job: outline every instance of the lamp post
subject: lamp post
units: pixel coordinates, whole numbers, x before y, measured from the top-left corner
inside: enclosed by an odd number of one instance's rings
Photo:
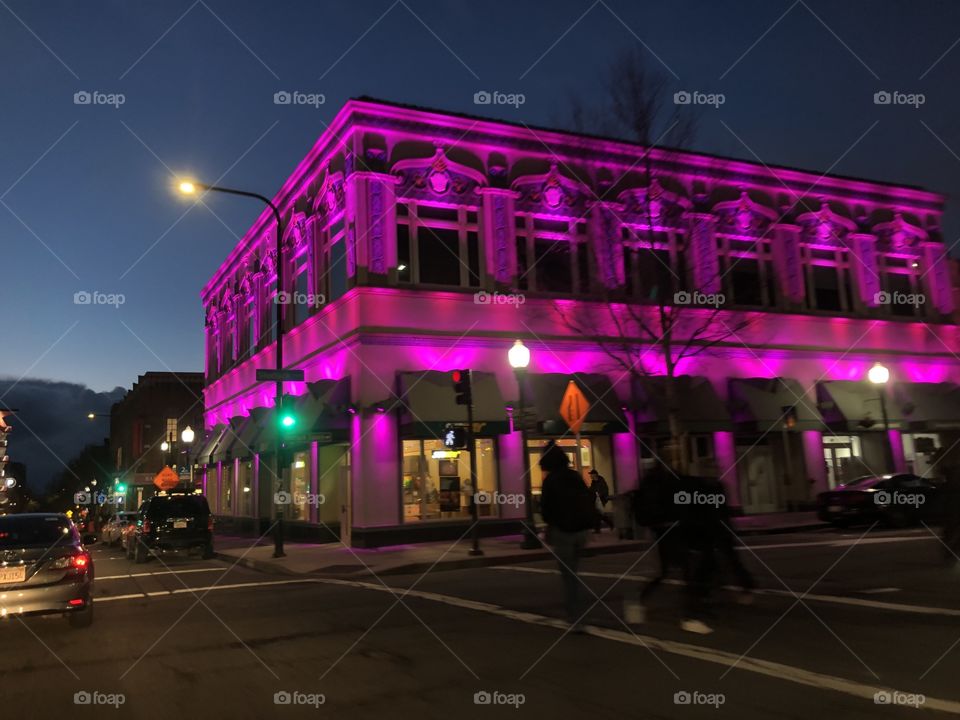
[[[255,199],[265,204],[272,211],[276,224],[276,242],[277,294],[284,292],[283,275],[282,241],[283,227],[280,211],[272,201],[263,195],[247,191],[190,181],[182,181],[179,185],[180,192],[187,195],[195,195],[197,191],[216,192]],[[275,403],[276,415],[274,451],[276,476],[278,484],[278,493],[285,493],[282,467],[280,463],[281,436],[280,429],[280,420],[282,411],[283,381],[277,379],[275,391]],[[278,301],[275,303],[276,313],[275,318],[276,328],[276,369],[279,373],[283,368],[283,304]],[[274,558],[284,557],[283,536],[283,504],[275,503],[276,520],[274,530]]]
[[[193,472],[193,459],[191,455],[192,445],[195,438],[195,432],[188,424],[181,433],[181,441],[185,447],[186,459],[189,469],[189,481],[191,490],[193,490],[194,479]]]
[[[514,370],[518,386],[518,408],[515,417],[519,416],[520,424],[524,479],[525,516],[522,549],[536,549],[542,546],[536,534],[532,499],[531,473],[527,443],[527,436],[525,410],[525,398],[524,394],[526,373],[530,360],[530,351],[518,338],[508,352],[508,362]]]
[[[894,461],[892,444],[889,432],[889,422],[885,399],[885,388],[890,376],[889,369],[877,361],[869,370],[867,375],[869,382],[877,386],[880,405],[885,436],[885,452],[891,473],[894,469],[893,467]]]

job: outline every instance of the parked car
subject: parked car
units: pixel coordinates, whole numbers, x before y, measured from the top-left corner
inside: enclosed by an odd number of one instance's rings
[[[126,556],[138,563],[146,562],[150,553],[187,550],[198,550],[203,558],[213,557],[213,516],[210,511],[206,497],[198,493],[174,492],[162,492],[147,499],[140,508],[136,523],[126,539]]]
[[[857,522],[877,522],[890,526],[899,527],[935,519],[938,514],[938,486],[934,481],[911,474],[905,473],[879,476],[863,476],[817,496],[818,515],[820,519],[841,527]]]
[[[136,511],[132,520],[133,521],[121,528],[119,544],[124,553],[128,558],[132,558],[133,539],[139,517],[139,513],[143,508],[144,504],[141,503],[140,510]]]
[[[110,546],[116,546],[121,544],[124,530],[135,524],[137,516],[137,511],[123,511],[118,513],[106,523],[102,531],[101,540]]]
[[[64,614],[73,627],[87,627],[93,620],[92,592],[94,576],[94,561],[84,545],[97,541],[93,535],[81,536],[79,530],[66,515],[53,513],[26,513],[0,516],[0,618],[16,614]]]

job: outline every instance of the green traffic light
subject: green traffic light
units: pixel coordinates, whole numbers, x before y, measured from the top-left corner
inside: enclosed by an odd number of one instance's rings
[[[127,488],[125,484],[117,484],[115,487],[115,491],[117,494],[121,494],[125,493]]]
[[[284,428],[291,428],[296,425],[296,419],[292,414],[287,414],[281,417],[281,423]]]

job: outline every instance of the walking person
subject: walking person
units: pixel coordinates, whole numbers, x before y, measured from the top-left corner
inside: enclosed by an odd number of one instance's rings
[[[601,531],[601,525],[606,524],[612,531],[614,528],[614,524],[610,517],[607,516],[604,510],[609,500],[610,496],[609,486],[607,482],[598,472],[594,467],[588,472],[591,479],[590,490],[595,495],[598,513],[596,526],[593,531],[598,535]]]
[[[551,441],[545,449],[539,461],[539,466],[545,474],[542,487],[541,502],[541,514],[547,526],[545,539],[557,558],[563,586],[565,614],[573,632],[581,632],[584,609],[582,582],[577,573],[581,553],[587,542],[588,531],[596,526],[596,515],[595,496],[585,484],[579,473],[569,467],[569,458],[563,450]]]

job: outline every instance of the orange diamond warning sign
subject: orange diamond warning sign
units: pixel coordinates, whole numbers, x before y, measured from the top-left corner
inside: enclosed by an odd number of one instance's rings
[[[166,466],[154,477],[153,482],[156,487],[161,490],[168,491],[176,488],[180,481],[178,473],[169,466]]]
[[[573,432],[578,434],[589,410],[590,405],[583,393],[574,381],[570,380],[562,398],[560,410],[561,416]]]

